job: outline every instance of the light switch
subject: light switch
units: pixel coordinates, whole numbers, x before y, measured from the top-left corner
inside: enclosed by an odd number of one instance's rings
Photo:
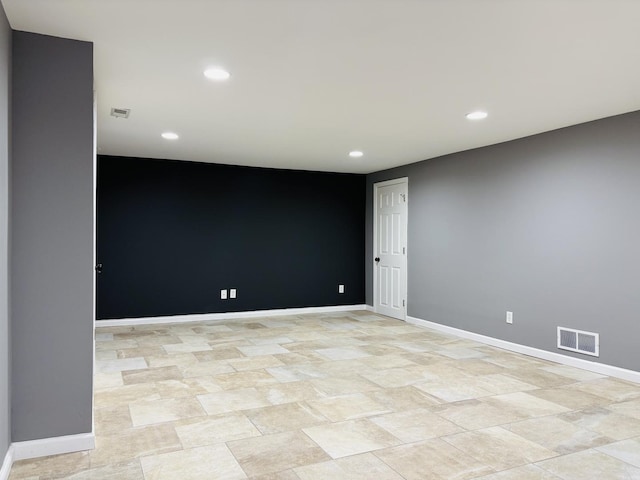
[[[227,298],[227,291],[226,289],[222,289],[220,292],[220,298],[224,300],[228,299]]]

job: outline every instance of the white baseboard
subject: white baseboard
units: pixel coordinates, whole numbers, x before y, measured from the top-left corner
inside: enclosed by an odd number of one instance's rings
[[[5,455],[4,460],[0,469],[0,480],[8,480],[10,474],[11,468],[13,461],[13,449],[10,445],[9,448]]]
[[[81,451],[90,450],[95,448],[95,437],[94,433],[80,434],[48,438],[29,441],[12,442],[12,454],[14,462],[20,460]]]
[[[316,307],[293,308],[235,312],[180,315],[153,317],[129,318],[102,320],[96,320],[95,323],[96,328],[118,326],[129,326],[153,324],[180,323],[211,321],[220,321],[234,319],[265,317],[318,313],[326,313],[359,310],[365,310],[367,306],[363,304],[347,305]]]
[[[640,372],[569,356],[510,342],[452,327],[428,321],[413,317],[407,316],[406,321],[412,324],[425,327],[445,333],[511,351],[554,362],[629,381],[640,383]]]

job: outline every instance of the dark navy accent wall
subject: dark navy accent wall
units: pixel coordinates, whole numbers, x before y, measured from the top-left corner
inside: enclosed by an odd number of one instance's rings
[[[98,261],[104,265],[102,274],[98,275],[97,319],[106,319],[354,304],[364,304],[365,176],[361,175],[265,169],[179,161],[100,156],[98,160],[97,235]],[[238,299],[220,300],[220,289],[237,288]],[[338,284],[345,284],[345,294],[338,294]]]

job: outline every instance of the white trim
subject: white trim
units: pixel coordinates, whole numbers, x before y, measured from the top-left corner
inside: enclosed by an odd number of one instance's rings
[[[180,315],[153,317],[129,318],[102,320],[96,320],[95,324],[97,328],[103,327],[145,325],[150,324],[179,323],[211,321],[221,321],[233,319],[265,317],[318,313],[343,312],[357,310],[366,310],[366,305],[362,304],[348,305],[317,307],[293,308],[265,310],[234,312],[199,314]]]
[[[95,333],[97,286],[97,273],[94,268],[97,263],[97,119],[98,111],[97,104],[98,104],[96,87],[94,79],[93,94],[93,177],[92,202],[93,229],[92,232],[92,252],[93,256],[92,265],[92,320],[93,324],[92,335],[92,370],[91,381],[92,393],[94,390],[94,375],[96,371],[95,338]],[[95,433],[95,401],[93,393],[91,397],[92,428],[91,432]]]
[[[13,447],[10,445],[5,455],[4,460],[0,469],[0,480],[8,480],[13,462]]]
[[[510,342],[452,327],[428,321],[413,317],[407,316],[406,321],[412,324],[428,328],[460,337],[518,353],[578,368],[585,370],[638,383],[640,383],[640,372],[569,356]]]
[[[13,461],[28,459],[60,454],[62,454],[95,449],[95,435],[92,433],[84,433],[82,434],[54,437],[29,441],[12,442],[13,457]]]
[[[407,187],[407,197],[408,195],[408,187],[409,177],[399,177],[399,178],[373,183],[373,198],[373,257],[377,257],[378,229],[377,201],[378,193],[378,188],[399,184],[405,184]],[[404,307],[403,314],[404,318],[397,318],[407,322],[408,300],[408,264],[407,260],[408,252],[408,199],[405,203],[406,206],[404,227],[405,229],[404,236],[405,244],[404,267]],[[377,269],[374,260],[373,269],[373,304],[372,311],[378,313],[376,308],[377,302],[378,280]]]

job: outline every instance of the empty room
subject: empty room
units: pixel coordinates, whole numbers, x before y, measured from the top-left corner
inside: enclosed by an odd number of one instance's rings
[[[640,299],[640,75],[640,1],[627,0],[0,0],[0,480],[91,479],[417,480],[430,479],[534,480],[640,479],[640,358],[638,350]]]

